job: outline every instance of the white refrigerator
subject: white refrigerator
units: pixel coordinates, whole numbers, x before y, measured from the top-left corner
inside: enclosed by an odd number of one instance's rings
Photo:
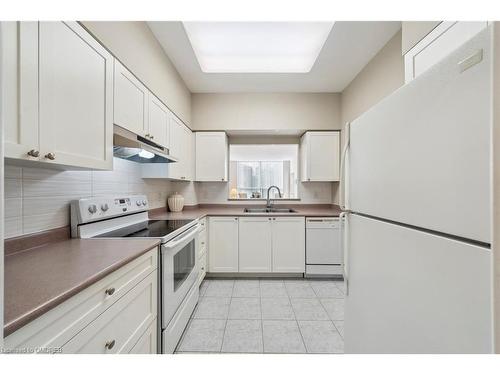
[[[492,65],[491,30],[486,29],[415,80],[405,85],[347,126],[348,139],[342,161],[345,186],[342,203],[345,207],[343,237],[347,291],[345,311],[345,353],[492,353],[492,308],[491,199]]]

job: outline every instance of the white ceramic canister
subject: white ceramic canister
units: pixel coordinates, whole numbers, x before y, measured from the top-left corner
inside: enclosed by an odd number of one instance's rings
[[[168,206],[170,211],[175,212],[179,212],[183,210],[184,204],[184,197],[176,192],[173,195],[169,196],[167,200]]]

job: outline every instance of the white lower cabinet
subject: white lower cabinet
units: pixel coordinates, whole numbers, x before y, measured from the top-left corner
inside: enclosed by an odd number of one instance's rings
[[[217,273],[238,272],[238,217],[210,217],[209,220],[209,272]]]
[[[144,279],[128,293],[108,309],[93,322],[80,332],[61,348],[63,353],[73,353],[112,354],[127,353],[131,350],[148,327],[155,320],[157,311],[157,276],[155,272]]]
[[[157,354],[157,342],[158,338],[157,334],[159,328],[157,324],[157,319],[155,319],[150,325],[130,351],[129,354]]]
[[[305,217],[210,217],[209,228],[209,272],[221,273],[225,272],[268,273],[305,273]]]
[[[273,218],[272,225],[272,254],[273,272],[280,272],[301,273],[305,272],[305,217],[282,217],[280,218]]]
[[[241,217],[239,221],[239,272],[272,272],[272,218],[262,217]]]
[[[112,273],[8,336],[4,340],[5,347],[10,349],[23,348],[61,348],[62,353],[127,353],[134,350],[151,327],[157,316],[158,249],[155,248]],[[151,353],[156,353],[156,339],[151,341],[150,347]],[[141,351],[145,350],[146,344],[141,346]]]

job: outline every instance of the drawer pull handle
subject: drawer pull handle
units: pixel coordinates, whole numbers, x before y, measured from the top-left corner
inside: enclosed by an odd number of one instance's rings
[[[115,340],[114,339],[110,341],[107,341],[105,344],[105,348],[109,350],[110,350],[114,347],[115,343]]]
[[[114,294],[115,290],[115,289],[116,288],[113,287],[109,288],[105,290],[105,294],[109,295],[110,296]]]

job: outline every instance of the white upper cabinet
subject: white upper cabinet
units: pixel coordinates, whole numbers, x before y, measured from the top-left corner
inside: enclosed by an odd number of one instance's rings
[[[40,155],[39,142],[38,113],[38,22],[0,22],[0,45],[1,49],[0,58],[0,67],[2,87],[1,104],[1,114],[4,126],[4,134],[5,156],[9,158],[24,160],[38,160],[38,158],[30,155]]]
[[[339,181],[340,157],[340,131],[308,131],[301,138],[300,146],[301,168],[301,181]]]
[[[272,272],[272,241],[271,224],[272,218],[262,217],[243,217],[239,219],[239,272]]]
[[[113,106],[112,102],[113,58],[101,45],[76,22],[39,22],[39,109],[40,153],[45,160],[59,164],[100,169],[112,169],[112,126]]]
[[[209,272],[219,273],[230,272],[238,272],[238,217],[209,217],[209,248],[208,252],[209,256],[209,265],[208,263]]]
[[[115,58],[114,77],[114,123],[138,135],[143,136],[147,135],[148,123],[148,110],[149,90],[129,71]]]
[[[191,130],[182,123],[170,110],[168,114],[169,119],[168,124],[168,139],[170,155],[179,161],[175,162],[167,163],[160,163],[142,164],[142,178],[154,178],[178,180],[185,181],[189,181],[193,180],[194,170],[194,136]],[[156,138],[152,141],[157,141]]]
[[[482,30],[489,24],[485,21],[481,22],[475,22],[462,21],[458,22],[442,22],[437,26],[418,43],[404,55],[405,69],[405,83],[409,82],[424,72]]]
[[[158,144],[168,148],[170,147],[169,138],[169,120],[170,112],[166,106],[155,96],[151,92],[149,95],[149,106],[148,127],[146,137],[150,139],[154,142]]]
[[[228,181],[228,140],[225,132],[195,132],[195,156],[196,160],[195,167],[195,181],[210,181],[214,182],[219,181]]]
[[[272,256],[273,272],[280,272],[301,273],[305,272],[305,217],[278,217],[273,219],[272,224]]]
[[[174,179],[191,181],[193,179],[194,143],[194,139],[192,131],[183,124],[173,113],[170,117],[169,127],[170,129],[170,146],[171,144],[170,154],[179,160],[177,162],[168,164],[168,177]]]
[[[4,88],[18,94],[4,99],[6,127],[6,157],[14,159],[39,161],[68,168],[112,169],[113,57],[76,22],[55,22],[25,23],[2,23],[2,78],[7,77]]]

